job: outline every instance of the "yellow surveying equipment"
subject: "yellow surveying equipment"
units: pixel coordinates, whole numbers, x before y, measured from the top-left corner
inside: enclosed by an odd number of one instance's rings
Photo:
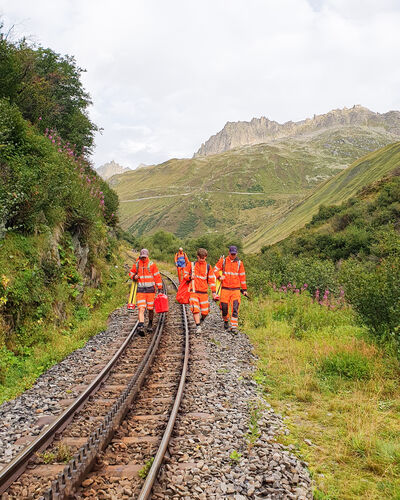
[[[136,297],[138,284],[137,281],[133,281],[131,285],[129,300],[127,306],[128,311],[132,311],[135,309],[136,305]]]

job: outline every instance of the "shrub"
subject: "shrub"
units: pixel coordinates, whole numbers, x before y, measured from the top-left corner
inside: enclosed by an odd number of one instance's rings
[[[377,266],[370,262],[360,262],[354,259],[344,263],[341,269],[340,278],[343,283],[347,300],[351,303],[363,321],[380,340],[394,339],[400,345],[400,257],[394,256],[383,259]]]
[[[332,261],[319,259],[310,257],[299,257],[297,258],[287,259],[286,267],[283,273],[283,284],[287,284],[288,282],[295,283],[299,288],[306,283],[311,294],[315,293],[317,289],[322,290],[328,290],[336,293],[340,290],[337,282],[335,266]]]

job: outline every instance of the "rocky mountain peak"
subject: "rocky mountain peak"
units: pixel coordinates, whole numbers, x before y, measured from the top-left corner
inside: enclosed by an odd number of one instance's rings
[[[325,114],[317,115],[298,122],[288,121],[282,124],[264,117],[253,118],[249,121],[227,122],[222,130],[208,139],[193,156],[206,156],[219,153],[242,146],[266,143],[288,137],[298,137],[333,128],[338,128],[354,126],[363,126],[373,128],[380,128],[392,133],[396,136],[400,136],[400,111],[392,111],[382,114],[374,112],[358,104],[350,108],[332,110]]]
[[[98,174],[105,180],[106,180],[117,174],[121,174],[130,170],[129,168],[121,166],[113,160],[109,162],[104,164],[96,169]]]

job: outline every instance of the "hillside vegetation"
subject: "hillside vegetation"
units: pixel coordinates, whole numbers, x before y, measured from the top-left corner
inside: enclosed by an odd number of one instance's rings
[[[365,153],[379,148],[393,141],[395,136],[383,130],[365,127],[344,127],[320,131],[300,138],[285,138],[272,143],[243,147],[217,155],[190,159],[170,160],[160,165],[140,169],[113,177],[110,182],[118,194],[121,202],[120,217],[123,228],[135,236],[139,236],[167,228],[179,237],[196,236],[206,233],[221,233],[235,235],[246,238],[265,225],[265,221],[276,221],[285,213],[296,206],[320,184],[335,175]],[[265,243],[260,241],[259,248]]]
[[[62,57],[47,49],[28,47],[23,40],[13,45],[0,34],[0,320],[0,400],[22,389],[44,370],[93,332],[85,321],[90,319],[96,309],[100,310],[108,300],[114,309],[121,298],[115,285],[121,281],[120,271],[114,267],[118,256],[116,232],[118,201],[116,194],[95,174],[88,161],[88,153],[92,146],[94,126],[85,115],[90,99],[82,88],[79,77],[81,71],[70,57]]]
[[[267,400],[284,415],[289,431],[278,439],[307,461],[315,482],[314,498],[319,500],[354,499],[398,499],[400,494],[399,467],[399,423],[400,393],[398,384],[400,351],[400,191],[399,143],[370,155],[339,175],[339,179],[350,173],[350,178],[341,185],[328,181],[326,198],[335,201],[335,188],[340,199],[344,188],[363,177],[363,169],[373,177],[379,172],[390,170],[389,174],[369,184],[340,204],[320,206],[308,224],[275,245],[264,246],[260,254],[245,258],[247,278],[254,300],[242,304],[242,326],[255,345],[259,358],[256,379],[267,396]]]
[[[339,204],[352,196],[363,187],[393,171],[400,163],[400,143],[396,142],[357,160],[346,169],[316,188],[314,192],[296,206],[288,209],[273,217],[267,218],[261,227],[245,240],[245,251],[250,252],[256,251],[265,245],[272,244],[285,238],[294,231],[304,226],[318,210],[320,205]]]
[[[279,289],[282,285],[286,291],[288,282],[291,288],[300,289],[306,282],[308,291],[317,296],[317,300],[328,300],[330,296],[338,297],[343,295],[358,313],[361,319],[369,328],[379,341],[393,343],[400,352],[400,290],[398,286],[400,278],[400,171],[398,167],[388,176],[365,187],[355,196],[340,205],[322,206],[307,226],[275,245],[263,247],[262,253],[252,258],[252,268],[254,284],[261,290],[267,291],[272,284]]]

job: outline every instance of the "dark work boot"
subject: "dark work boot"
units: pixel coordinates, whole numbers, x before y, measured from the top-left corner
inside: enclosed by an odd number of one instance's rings
[[[143,337],[145,336],[144,327],[144,323],[140,322],[139,323],[137,328],[137,332],[139,336]]]
[[[228,330],[229,326],[229,321],[224,321],[224,330]]]
[[[153,328],[153,326],[152,321],[149,320],[146,331],[149,333],[152,332]]]

